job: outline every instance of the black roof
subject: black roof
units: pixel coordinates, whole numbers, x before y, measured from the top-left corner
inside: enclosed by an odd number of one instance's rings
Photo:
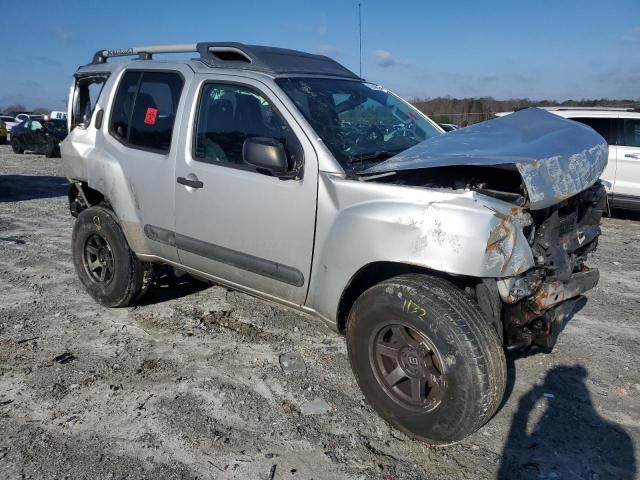
[[[343,77],[360,78],[345,67],[329,57],[288,49],[254,45],[247,45],[239,43],[215,43],[198,43],[197,47],[202,61],[213,67],[219,67],[230,68],[232,62],[235,68],[263,71],[276,74],[289,73],[308,73],[339,76]],[[234,59],[232,55],[224,55],[229,51],[237,50],[239,54]]]
[[[314,74],[335,76],[360,79],[356,74],[329,57],[288,49],[255,45],[247,45],[235,42],[203,42],[195,44],[139,47],[113,50],[100,50],[94,55],[92,64],[104,64],[109,57],[138,55],[139,59],[150,61],[155,53],[199,52],[199,60],[210,67],[240,69],[276,74]]]

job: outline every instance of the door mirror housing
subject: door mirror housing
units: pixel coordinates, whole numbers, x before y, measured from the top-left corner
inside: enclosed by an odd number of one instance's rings
[[[242,153],[244,162],[255,167],[259,170],[270,174],[277,177],[287,176],[289,168],[287,154],[283,144],[276,139],[263,137],[255,137],[244,140]]]

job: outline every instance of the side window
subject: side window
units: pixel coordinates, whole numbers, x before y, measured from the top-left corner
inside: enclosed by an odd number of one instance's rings
[[[194,156],[196,160],[211,163],[222,163],[248,168],[243,159],[243,145],[246,138],[263,137],[275,139],[283,144],[288,154],[291,168],[295,168],[302,156],[301,147],[292,131],[266,98],[258,92],[250,88],[236,85],[206,83],[201,94],[196,127]]]
[[[177,107],[183,85],[183,79],[178,73],[166,72],[151,72],[129,71],[124,74],[117,91],[110,122],[110,130],[113,136],[122,142],[131,146],[166,153],[170,148]]]
[[[90,123],[94,109],[107,77],[103,75],[95,76],[81,77],[76,80],[76,91],[75,102],[73,106],[71,126],[72,129],[76,127],[86,128]]]
[[[640,119],[624,119],[624,131],[623,140],[622,144],[625,146],[640,147]]]
[[[128,142],[129,127],[130,119],[134,98],[137,91],[142,73],[137,71],[129,71],[124,74],[118,87],[111,115],[110,124],[110,131],[115,137],[124,143]]]
[[[578,118],[570,118],[572,120],[588,125],[605,138],[608,144],[613,145],[619,144],[618,143],[616,123],[616,119],[608,118],[585,118],[582,117]]]
[[[43,129],[43,128],[42,124],[38,121],[31,121],[30,124],[30,129],[34,131]]]

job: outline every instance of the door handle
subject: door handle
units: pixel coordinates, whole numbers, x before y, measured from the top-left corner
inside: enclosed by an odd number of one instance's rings
[[[202,182],[198,180],[194,180],[183,177],[178,177],[177,180],[178,183],[192,188],[203,188],[203,182]]]
[[[628,158],[640,159],[640,154],[636,153],[632,153],[630,154],[625,154],[625,157]]]

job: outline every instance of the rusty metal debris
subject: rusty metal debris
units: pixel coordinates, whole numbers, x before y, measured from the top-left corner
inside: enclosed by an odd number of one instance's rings
[[[577,273],[572,276],[570,280],[566,282],[556,281],[547,282],[542,285],[536,293],[534,299],[535,304],[541,311],[548,309],[569,299],[576,297],[589,290],[595,287],[599,279],[599,274],[598,270],[589,270]]]

